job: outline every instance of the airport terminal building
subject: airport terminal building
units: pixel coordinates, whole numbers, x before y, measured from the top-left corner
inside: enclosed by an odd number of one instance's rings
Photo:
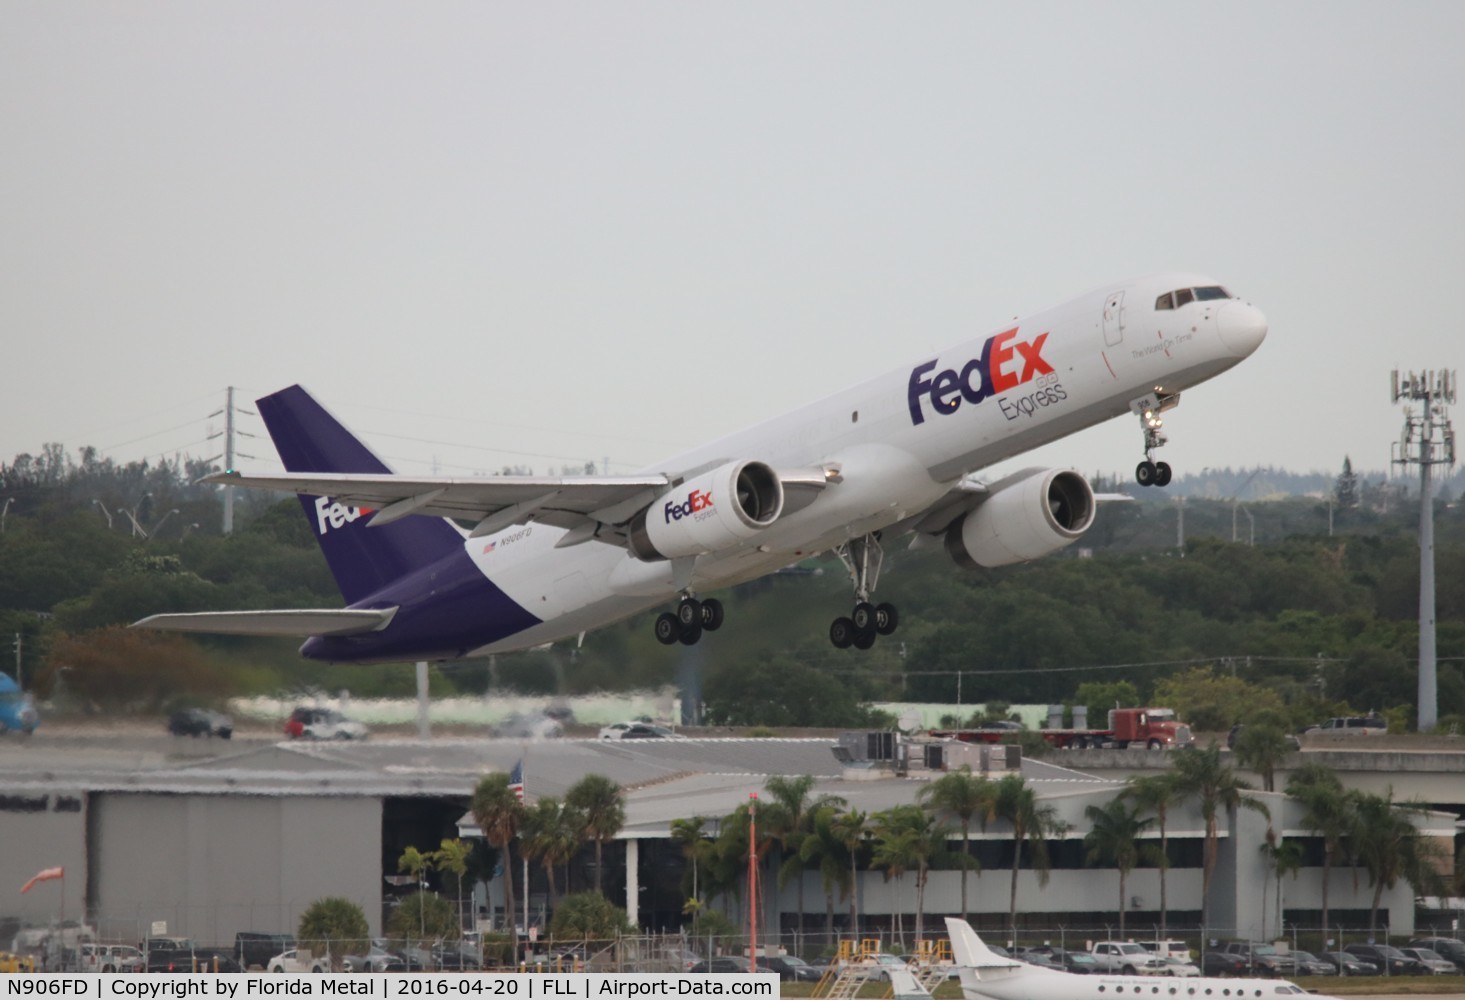
[[[360,743],[279,743],[240,747],[182,739],[159,751],[109,751],[94,744],[55,746],[42,735],[0,748],[0,883],[15,887],[0,909],[0,928],[85,917],[105,939],[134,943],[158,928],[205,943],[229,943],[238,931],[293,932],[302,911],[318,898],[341,895],[361,904],[376,935],[397,890],[397,861],[406,846],[435,849],[443,837],[478,835],[467,802],[479,777],[522,764],[527,798],[562,794],[585,774],[605,774],[625,789],[626,824],[606,853],[605,891],[644,929],[673,931],[682,921],[683,851],[671,839],[673,821],[703,815],[710,831],[776,775],[816,777],[814,795],[833,794],[868,814],[913,802],[939,771],[927,768],[922,754],[900,769],[839,759],[836,739],[516,740],[373,740]],[[949,744],[942,763],[1000,775],[1014,768],[1068,827],[1049,843],[1053,869],[1046,886],[1029,870],[1019,876],[1017,906],[1022,928],[1104,928],[1124,905],[1131,934],[1157,923],[1160,900],[1158,868],[1131,871],[1121,902],[1118,872],[1087,861],[1085,809],[1111,800],[1133,769],[1165,767],[1161,751],[1089,751],[1025,760],[1002,749]],[[1209,926],[1220,937],[1278,937],[1278,909],[1287,926],[1315,927],[1321,906],[1321,848],[1301,826],[1301,806],[1282,795],[1256,792],[1272,816],[1243,809],[1221,821],[1220,858],[1211,889]],[[1204,822],[1194,803],[1182,803],[1167,814],[1171,864],[1166,883],[1170,928],[1200,927]],[[971,830],[981,870],[968,875],[969,903],[976,926],[1006,927],[1012,857],[1011,831],[997,824]],[[914,878],[862,870],[857,889],[862,935],[887,936],[898,912],[909,934],[916,910]],[[818,872],[807,872],[803,884],[767,882],[783,932],[823,933],[828,901]],[[1329,886],[1330,924],[1365,924],[1373,891],[1362,872],[1335,867]],[[933,871],[923,899],[929,929],[960,910],[960,873]],[[1270,828],[1277,837],[1304,838],[1304,868],[1277,885],[1262,850]],[[1403,882],[1382,892],[1383,923],[1396,935],[1414,930],[1415,900]],[[1457,816],[1450,812],[1420,812],[1415,823],[1453,859]],[[531,926],[541,922],[544,907],[543,872],[534,867],[528,897]],[[502,923],[500,879],[478,896],[479,913]],[[593,855],[588,850],[570,867],[571,889],[589,888]],[[1062,765],[1083,760],[1111,763],[1122,757],[1134,768],[1099,772]],[[17,892],[35,873],[60,866],[66,877]],[[847,919],[848,903],[835,895],[836,931]],[[737,918],[741,900],[716,901]]]

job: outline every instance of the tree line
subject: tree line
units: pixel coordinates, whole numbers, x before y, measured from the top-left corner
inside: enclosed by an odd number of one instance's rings
[[[825,637],[831,617],[848,609],[849,586],[836,562],[812,560],[781,574],[735,588],[724,597],[732,624],[693,653],[654,642],[648,615],[590,634],[582,645],[437,666],[431,678],[435,692],[500,690],[554,695],[679,685],[714,724],[853,726],[875,722],[868,705],[883,700],[1073,704],[1079,687],[1127,681],[1144,701],[1197,665],[1255,684],[1306,716],[1340,706],[1381,710],[1413,704],[1416,681],[1418,566],[1414,507],[1293,498],[1247,504],[1246,532],[1232,542],[1237,502],[1194,498],[1106,505],[1094,529],[1075,546],[1032,564],[974,573],[955,570],[944,554],[890,547],[880,593],[903,609],[901,630],[865,653],[835,650]],[[193,484],[208,465],[187,461],[117,466],[88,452],[78,462],[50,449],[0,468],[0,635],[20,639],[18,662],[26,687],[100,711],[160,710],[181,697],[203,700],[300,688],[349,689],[359,696],[411,695],[412,674],[398,665],[337,667],[301,661],[291,641],[221,637],[140,636],[119,627],[153,612],[332,606],[340,599],[296,500],[242,495],[233,535],[221,534],[218,490]],[[1465,507],[1439,503],[1436,536],[1440,713],[1442,725],[1465,720]],[[1186,528],[1184,546],[1176,545],[1182,505]]]

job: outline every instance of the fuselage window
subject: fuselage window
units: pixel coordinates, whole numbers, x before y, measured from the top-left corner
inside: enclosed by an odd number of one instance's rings
[[[1157,298],[1155,305],[1156,311],[1165,310],[1170,310],[1174,308],[1173,301],[1173,292],[1167,292]]]
[[[1180,308],[1194,300],[1195,297],[1193,289],[1180,289],[1175,292],[1174,296],[1176,308]]]
[[[1194,289],[1195,299],[1202,301],[1221,299],[1226,299],[1231,297],[1227,291],[1221,286],[1208,286]]]

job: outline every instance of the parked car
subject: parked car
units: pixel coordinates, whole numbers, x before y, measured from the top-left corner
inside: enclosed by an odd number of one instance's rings
[[[1453,962],[1460,968],[1465,969],[1465,941],[1451,937],[1424,937],[1414,939],[1409,942],[1409,947],[1429,948],[1444,958]]]
[[[1166,940],[1146,941],[1139,942],[1143,948],[1161,957],[1172,957],[1190,961],[1192,957],[1191,951],[1185,941],[1178,939],[1164,939]]]
[[[1076,951],[1058,948],[1053,948],[1048,951],[1055,962],[1068,972],[1078,974],[1098,974],[1103,971],[1095,957],[1085,951]]]
[[[1372,962],[1346,952],[1336,951],[1319,953],[1319,958],[1332,964],[1336,974],[1347,976],[1372,976],[1379,974],[1379,967]]]
[[[760,972],[764,969],[778,973],[781,981],[790,982],[808,982],[817,983],[823,977],[823,970],[810,965],[796,956],[787,955],[783,956],[769,956],[758,959]]]
[[[1344,951],[1359,958],[1372,962],[1382,975],[1422,975],[1427,973],[1425,967],[1415,959],[1402,953],[1399,949],[1389,945],[1356,943],[1345,946]]]
[[[237,932],[235,938],[235,954],[241,966],[247,971],[252,967],[261,969],[266,968],[269,958],[295,946],[294,936],[287,934],[251,932]]]
[[[1246,960],[1250,975],[1286,978],[1296,974],[1296,964],[1290,955],[1283,954],[1270,944],[1256,942],[1234,941],[1225,944],[1223,951]]]
[[[687,972],[691,974],[714,973],[751,973],[752,969],[750,961],[746,958],[739,956],[718,956],[697,963]]]
[[[1296,966],[1296,975],[1330,975],[1337,974],[1337,967],[1335,963],[1321,959],[1306,950],[1294,949],[1290,954]]]
[[[326,973],[330,971],[330,959],[329,955],[321,956],[301,957],[297,949],[291,949],[271,958],[266,967],[269,973]]]
[[[1164,975],[1165,963],[1157,955],[1136,943],[1126,942],[1100,941],[1092,945],[1091,952],[1106,972],[1127,975]]]
[[[1175,977],[1199,977],[1201,973],[1199,968],[1187,958],[1181,958],[1170,955],[1160,957],[1166,968],[1160,974]]]
[[[136,947],[129,945],[114,945],[91,942],[82,942],[78,948],[77,971],[87,973],[131,973],[144,971],[146,962],[142,952]]]
[[[229,739],[232,735],[232,719],[225,714],[201,708],[187,708],[175,712],[170,715],[167,726],[169,733],[176,736],[207,737],[217,736],[223,739]]]
[[[379,941],[373,941],[365,954],[343,956],[341,960],[342,971],[349,973],[366,973],[407,972],[407,966],[403,958],[385,949]]]
[[[1432,975],[1460,975],[1460,970],[1456,964],[1427,947],[1405,947],[1400,949],[1403,954],[1420,962],[1428,971]]]
[[[1201,968],[1204,976],[1211,977],[1244,976],[1250,975],[1250,965],[1247,958],[1221,950],[1206,950],[1202,957]]]
[[[291,738],[330,740],[363,739],[368,735],[369,730],[364,724],[347,718],[333,709],[300,707],[294,710],[284,725],[284,733]]]

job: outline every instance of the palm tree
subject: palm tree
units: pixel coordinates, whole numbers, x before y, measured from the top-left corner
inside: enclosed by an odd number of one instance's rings
[[[1324,845],[1321,894],[1321,917],[1324,930],[1329,926],[1329,889],[1331,868],[1343,856],[1350,836],[1357,824],[1358,795],[1344,789],[1335,772],[1321,764],[1308,762],[1292,773],[1287,786],[1287,794],[1301,802],[1303,807],[1301,825],[1320,834]]]
[[[961,852],[970,858],[970,831],[972,820],[985,814],[994,791],[993,783],[983,776],[973,774],[968,764],[959,770],[949,772],[920,790],[917,797],[930,809],[953,816],[958,820],[961,830]],[[979,867],[973,858],[971,865],[963,865],[961,880],[961,910],[963,919],[968,919],[967,869],[971,867]]]
[[[1140,835],[1155,821],[1151,818],[1140,818],[1141,806],[1129,803],[1122,794],[1112,799],[1104,806],[1089,805],[1084,812],[1091,824],[1091,830],[1085,837],[1088,863],[1112,863],[1119,871],[1119,933],[1122,940],[1125,934],[1126,884],[1128,874],[1137,866],[1143,855],[1154,853],[1145,850],[1140,841]]]
[[[1301,869],[1303,858],[1300,844],[1293,840],[1279,840],[1274,827],[1269,823],[1264,842],[1259,849],[1270,874],[1263,884],[1262,905],[1262,938],[1267,939],[1268,908],[1267,904],[1268,884],[1275,875],[1277,914],[1278,918],[1277,931],[1282,933],[1281,910],[1282,877],[1287,874],[1295,874]]]
[[[1027,786],[1021,774],[1009,773],[998,781],[986,813],[986,821],[1003,820],[1011,824],[1014,848],[1010,888],[1009,925],[1015,938],[1017,881],[1022,859],[1022,850],[1025,842],[1030,844],[1032,866],[1038,874],[1040,886],[1047,886],[1051,867],[1047,847],[1047,838],[1065,833],[1068,826],[1057,818],[1053,805],[1039,805],[1036,792]]]
[[[700,866],[712,845],[705,832],[706,817],[696,816],[689,819],[673,819],[670,830],[670,839],[680,846],[683,857],[690,865],[690,869],[684,873],[682,892],[690,899],[700,901],[701,895],[699,882]]]
[[[1294,749],[1293,743],[1289,742],[1285,725],[1276,712],[1264,712],[1244,727],[1237,736],[1233,750],[1236,759],[1241,766],[1261,776],[1264,791],[1275,792],[1275,772],[1282,762]]]
[[[1434,867],[1438,852],[1433,842],[1426,839],[1407,815],[1408,811],[1418,811],[1418,807],[1399,805],[1393,802],[1391,788],[1385,796],[1363,793],[1358,796],[1358,822],[1355,835],[1355,848],[1358,860],[1367,871],[1373,891],[1370,913],[1370,936],[1374,932],[1382,894],[1385,889],[1392,889],[1401,878],[1413,887],[1416,895],[1425,895],[1435,891],[1439,877]]]
[[[1206,826],[1203,867],[1202,918],[1208,917],[1209,888],[1218,856],[1219,835],[1218,814],[1223,811],[1230,817],[1241,806],[1257,811],[1270,818],[1270,813],[1265,804],[1242,794],[1251,786],[1237,778],[1231,767],[1222,764],[1218,746],[1214,743],[1204,750],[1188,747],[1174,755],[1174,765],[1178,789],[1184,797],[1196,799]]]
[[[842,897],[848,897],[853,889],[853,875],[848,863],[850,852],[841,838],[838,822],[840,813],[834,805],[824,805],[813,813],[811,832],[800,842],[799,859],[806,866],[812,866],[819,871],[826,898],[826,934],[833,941],[834,905],[834,889],[839,888]]]
[[[804,865],[800,856],[802,840],[810,833],[812,814],[823,805],[843,805],[845,800],[837,796],[823,795],[811,799],[810,794],[817,780],[811,774],[797,777],[773,776],[766,781],[765,790],[771,795],[760,810],[759,824],[779,846],[782,859],[778,879],[779,889],[783,889],[790,878],[797,878],[797,904],[800,924],[805,914],[804,891],[802,872]]]
[[[529,860],[539,862],[545,871],[549,888],[550,906],[554,906],[559,896],[556,878],[556,866],[568,863],[580,846],[580,833],[584,825],[579,815],[552,796],[541,799],[526,812],[523,824],[523,852]]]
[[[506,925],[513,929],[515,900],[512,872],[511,845],[523,821],[525,808],[516,791],[510,787],[510,776],[503,772],[491,772],[480,779],[474,790],[470,803],[470,810],[486,840],[500,851],[506,909]]]
[[[831,824],[831,833],[847,851],[850,867],[850,892],[851,934],[857,941],[859,936],[859,915],[858,900],[859,894],[858,865],[860,849],[870,837],[871,828],[869,815],[859,810],[851,809],[836,816]]]
[[[442,838],[439,849],[431,854],[434,867],[441,872],[448,872],[452,874],[457,887],[456,898],[456,913],[459,930],[462,930],[463,920],[462,891],[464,879],[468,870],[471,847],[461,839],[453,838]]]
[[[414,880],[419,896],[426,893],[425,873],[433,865],[433,857],[431,852],[423,852],[414,846],[409,845],[404,850],[398,861],[398,870],[409,874]],[[420,936],[425,936],[425,927],[419,926]],[[423,910],[419,905],[419,916]]]
[[[613,839],[625,824],[625,809],[620,786],[609,778],[599,774],[588,774],[566,792],[565,805],[574,811],[582,820],[581,835],[595,843],[595,891],[602,894],[603,845]]]
[[[952,851],[947,847],[953,830],[933,815],[915,805],[893,807],[877,816],[877,832],[876,863],[899,867],[897,877],[913,867],[916,874],[916,934],[918,943],[924,936],[924,893],[931,869],[935,866],[950,863],[965,864],[970,856]]]
[[[872,865],[884,870],[887,880],[894,877],[897,887],[897,899],[901,896],[901,882],[907,871],[918,864],[917,849],[904,812],[915,807],[897,806],[881,812],[872,817],[875,838]],[[904,950],[905,944],[902,910],[898,907],[895,914],[897,935]]]
[[[1155,860],[1159,869],[1160,901],[1160,938],[1166,938],[1168,914],[1167,875],[1169,865],[1167,825],[1169,807],[1175,803],[1179,794],[1175,776],[1171,771],[1153,775],[1136,776],[1130,779],[1127,787],[1121,794],[1129,798],[1141,809],[1154,814],[1159,835],[1159,849]]]

